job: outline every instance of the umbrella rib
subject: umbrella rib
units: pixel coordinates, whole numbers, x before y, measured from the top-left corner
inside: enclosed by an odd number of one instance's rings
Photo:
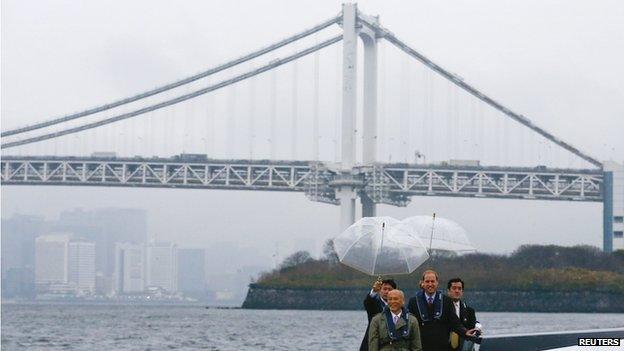
[[[411,269],[410,268],[409,262],[407,256],[404,251],[404,249],[403,247],[399,247],[400,250],[399,250],[402,254],[404,258],[408,269],[408,273],[410,273]]]

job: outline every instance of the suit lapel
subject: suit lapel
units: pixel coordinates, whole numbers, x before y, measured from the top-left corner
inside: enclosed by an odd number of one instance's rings
[[[406,325],[406,323],[404,319],[403,318],[399,318],[399,321],[398,319],[396,326],[395,324],[395,329],[398,330],[404,326]]]
[[[463,324],[465,325],[467,321],[466,308],[466,306],[464,302],[460,300],[459,305],[460,303],[460,318],[459,318],[462,323]]]
[[[459,304],[459,318],[462,322],[463,321],[465,314],[465,310],[464,305],[460,299]]]
[[[378,294],[377,298],[377,302],[379,307],[379,312],[382,312],[386,304],[384,302],[380,295]]]

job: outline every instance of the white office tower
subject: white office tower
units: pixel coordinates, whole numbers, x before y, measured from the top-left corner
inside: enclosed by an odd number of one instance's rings
[[[177,246],[173,243],[150,243],[147,248],[147,286],[152,288],[157,287],[169,292],[177,292],[178,288],[177,269]]]
[[[115,261],[114,284],[115,292],[119,294],[124,293],[137,293],[145,291],[145,252],[143,244],[121,243],[117,243],[115,247]]]
[[[69,235],[44,235],[36,238],[35,243],[35,283],[39,291],[45,291],[54,290],[54,287],[60,287],[68,283],[68,253]]]
[[[68,265],[69,282],[75,289],[78,294],[93,294],[95,290],[95,281],[96,277],[95,270],[95,243],[91,242],[69,242]]]
[[[604,191],[604,200],[603,207],[604,217],[603,221],[604,225],[604,250],[608,252],[624,249],[624,162],[620,164],[611,161],[607,161],[603,163],[604,181],[603,187]]]

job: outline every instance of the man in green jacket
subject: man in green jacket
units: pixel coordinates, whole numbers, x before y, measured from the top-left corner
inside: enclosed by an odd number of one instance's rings
[[[382,312],[376,315],[371,321],[369,328],[369,351],[422,351],[420,332],[417,319],[404,308],[404,293],[400,290],[396,289],[389,292],[387,296],[387,305]]]

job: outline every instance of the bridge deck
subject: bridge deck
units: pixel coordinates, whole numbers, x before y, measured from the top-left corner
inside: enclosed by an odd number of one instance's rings
[[[532,168],[470,167],[439,165],[390,164],[377,164],[370,166],[357,166],[350,175],[341,174],[338,165],[318,162],[286,161],[210,160],[188,160],[177,158],[132,158],[26,157],[6,156],[1,161],[0,181],[4,185],[45,185],[183,188],[304,192],[313,200],[338,204],[334,188],[343,181],[354,181],[353,185],[359,191],[366,192],[374,202],[401,205],[407,204],[409,197],[417,195],[475,197],[579,201],[602,201],[602,188],[603,176],[601,170]]]

